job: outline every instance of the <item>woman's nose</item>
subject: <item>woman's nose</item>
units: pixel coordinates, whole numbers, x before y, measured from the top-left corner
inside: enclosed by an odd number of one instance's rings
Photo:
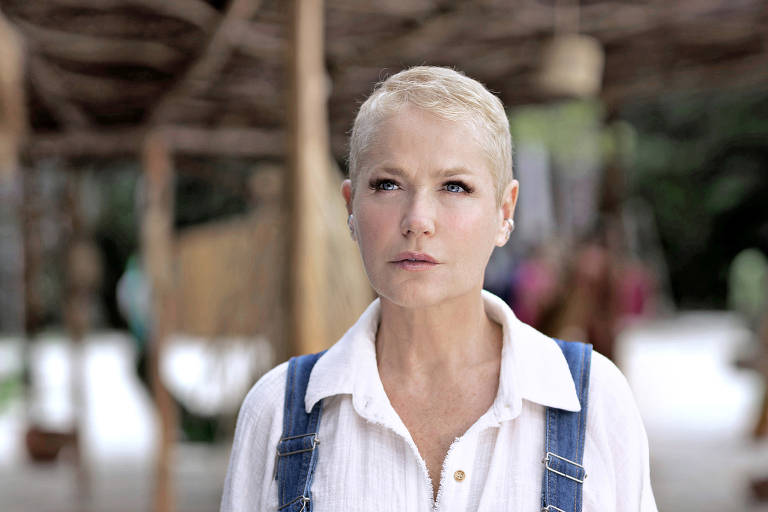
[[[429,236],[434,233],[435,225],[435,210],[429,199],[423,193],[417,193],[409,200],[401,222],[401,231],[404,236]]]

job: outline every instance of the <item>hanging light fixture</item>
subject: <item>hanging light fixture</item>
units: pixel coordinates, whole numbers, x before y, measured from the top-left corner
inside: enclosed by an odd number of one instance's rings
[[[579,33],[579,9],[578,0],[573,1],[559,0],[555,6],[555,35],[543,49],[541,66],[537,82],[547,95],[585,98],[597,95],[601,87],[604,62],[604,54],[600,42],[594,37]],[[571,2],[574,5],[564,5]]]

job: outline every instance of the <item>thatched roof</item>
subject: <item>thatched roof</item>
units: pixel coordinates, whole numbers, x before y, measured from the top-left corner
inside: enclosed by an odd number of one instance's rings
[[[3,0],[0,9],[22,36],[27,48],[26,84],[31,130],[26,152],[32,157],[46,155],[110,155],[136,153],[147,126],[166,126],[176,148],[186,152],[281,157],[284,152],[287,83],[285,58],[289,31],[287,2],[248,0],[49,0],[42,2]],[[338,158],[344,154],[345,136],[359,103],[382,76],[407,66],[424,63],[454,66],[483,81],[509,105],[543,100],[534,80],[544,44],[553,36],[554,5],[578,3],[547,0],[480,0],[470,1],[408,0],[386,1],[326,0],[326,62],[329,80],[329,111],[333,149]],[[580,1],[578,29],[599,39],[606,53],[602,97],[611,105],[670,90],[744,84],[768,85],[768,4],[762,0],[616,1]]]

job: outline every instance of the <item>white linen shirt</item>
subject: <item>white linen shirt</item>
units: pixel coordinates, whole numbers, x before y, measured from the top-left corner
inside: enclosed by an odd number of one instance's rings
[[[453,442],[444,460],[437,501],[433,500],[432,483],[423,460],[409,432],[388,400],[377,370],[375,340],[380,314],[379,298],[372,303],[345,335],[319,359],[311,374],[305,399],[307,413],[322,398],[323,404],[319,430],[318,460],[311,489],[314,512],[363,511],[431,512],[466,511],[540,511],[543,470],[545,407],[555,407],[571,411],[581,409],[566,360],[555,341],[518,320],[504,301],[487,291],[482,292],[486,313],[504,328],[499,388],[492,406],[460,437]],[[591,369],[584,465],[588,476],[583,487],[583,512],[657,511],[650,483],[647,436],[628,385],[620,371],[604,356],[593,352]],[[266,373],[250,390],[240,410],[221,506],[221,512],[269,511],[278,508],[277,486],[274,476],[277,443],[281,436],[287,362]],[[458,470],[465,472],[463,480],[453,477]]]

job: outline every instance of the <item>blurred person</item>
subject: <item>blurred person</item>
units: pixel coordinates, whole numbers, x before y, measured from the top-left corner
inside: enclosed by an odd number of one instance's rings
[[[759,327],[756,334],[759,347],[756,352],[758,352],[741,361],[741,366],[750,368],[759,372],[763,379],[763,395],[760,408],[757,417],[757,421],[753,430],[753,434],[755,438],[763,438],[768,437],[768,304],[764,304],[764,309],[761,318],[758,322]],[[765,499],[768,500],[768,484],[766,484]]]
[[[630,319],[653,315],[657,312],[656,300],[658,289],[657,280],[652,270],[643,262],[632,258],[621,261],[621,268],[619,274],[618,293],[620,306],[619,311],[622,316],[621,320],[625,323]]]
[[[510,303],[518,319],[525,323],[538,328],[542,319],[542,315],[557,299],[558,295],[562,293],[560,281],[561,277],[557,262],[557,258],[553,253],[554,248],[543,245],[534,248],[529,255],[520,262],[513,273],[513,283]]]
[[[759,346],[758,353],[747,356],[738,361],[736,365],[755,370],[761,373],[763,378],[763,394],[757,421],[753,430],[753,436],[758,439],[768,437],[768,301],[763,303],[763,311],[756,323]],[[768,475],[751,480],[750,487],[754,498],[761,502],[768,502]],[[768,274],[761,273],[761,279],[768,279]]]
[[[739,252],[734,258],[729,268],[728,285],[728,302],[729,308],[742,316],[750,330],[754,341],[744,355],[736,360],[736,366],[757,371],[763,379],[763,395],[753,432],[754,438],[763,438],[768,436],[768,369],[768,259],[759,248],[748,248]],[[761,498],[768,499],[768,483],[766,483]]]
[[[739,252],[734,258],[729,268],[728,283],[728,304],[730,308],[743,316],[751,330],[757,332],[760,328],[761,320],[768,305],[768,259],[759,248],[748,248]]]
[[[572,248],[570,256],[571,260],[568,264],[557,296],[541,313],[536,328],[557,338],[579,339],[588,340],[599,353],[612,360],[616,313],[616,282],[614,275],[611,254],[599,240],[599,230],[597,234],[577,244]]]
[[[351,236],[357,242],[369,281],[379,295],[344,336],[325,353],[296,357],[270,371],[255,384],[241,407],[221,507],[222,512],[254,510],[327,511],[370,510],[483,510],[656,511],[650,483],[647,437],[627,382],[616,366],[585,344],[555,341],[520,321],[504,301],[482,289],[484,272],[493,248],[505,245],[513,228],[519,185],[512,175],[511,142],[506,114],[500,100],[476,81],[448,68],[419,66],[397,73],[379,84],[359,110],[350,138],[349,177],[342,185]]]
[[[149,343],[151,312],[151,290],[150,283],[141,263],[140,258],[137,254],[131,254],[126,263],[124,272],[118,280],[116,294],[118,309],[128,325],[131,334],[135,343],[136,353],[136,372],[145,386],[150,390],[150,378],[148,366],[149,362],[149,352],[148,347]]]
[[[618,332],[634,319],[652,314],[655,310],[656,282],[652,271],[642,262],[622,255],[616,244],[609,243],[610,236],[605,225],[599,225],[595,232],[573,247],[569,253],[570,260],[567,265],[560,283],[548,296],[548,300],[539,302],[541,306],[535,321],[529,322],[540,330],[557,338],[582,339],[592,344],[595,350],[613,360],[615,340]]]

